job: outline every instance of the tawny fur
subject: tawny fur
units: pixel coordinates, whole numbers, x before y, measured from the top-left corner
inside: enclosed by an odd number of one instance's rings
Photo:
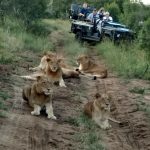
[[[23,78],[34,80],[36,80],[36,77],[40,75],[41,76],[46,76],[48,77],[50,81],[57,82],[59,82],[60,87],[66,87],[66,86],[63,79],[62,75],[62,73],[63,75],[62,70],[60,66],[61,59],[60,59],[55,56],[50,56],[52,57],[48,57],[44,58],[46,59],[46,63],[45,61],[43,69],[40,70],[33,74],[26,76],[20,76]]]
[[[52,100],[52,96],[54,88],[53,83],[49,82],[48,78],[46,77],[37,76],[37,81],[36,81],[31,85],[25,86],[23,89],[22,96],[24,100],[28,101],[29,105],[35,109],[30,113],[33,115],[40,115],[40,111],[45,105],[46,109],[46,113],[48,114],[48,118],[56,119],[56,118],[53,113]]]
[[[64,63],[64,61],[61,61],[60,64],[60,66],[62,70],[63,74],[63,78],[78,78],[79,77],[79,73],[76,71],[75,71],[69,66]],[[39,65],[40,66],[38,66],[34,68],[29,68],[29,70],[36,71],[44,70],[46,67],[47,63],[46,59],[47,61],[47,58],[52,58],[57,57],[57,54],[56,53],[48,52],[47,53],[46,52],[42,58],[41,57],[41,61]]]
[[[104,66],[100,66],[100,65],[96,63],[94,59],[86,55],[83,54],[79,56],[78,55],[77,62],[79,66],[78,70],[83,74],[89,76],[94,76],[100,78],[106,78],[107,76],[107,70]]]
[[[89,101],[89,102],[85,104],[84,109],[84,114],[88,116],[90,118],[95,121],[95,123],[103,129],[108,129],[112,126],[109,124],[109,120],[114,121],[112,122],[120,123],[120,122],[110,117],[110,100],[109,102],[110,97],[106,94],[99,95],[101,94],[97,93],[95,96],[95,99],[93,101]]]

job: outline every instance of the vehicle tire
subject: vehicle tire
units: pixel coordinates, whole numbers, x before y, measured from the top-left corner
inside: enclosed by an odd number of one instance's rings
[[[83,42],[82,35],[81,31],[78,31],[75,35],[75,39],[81,43]]]

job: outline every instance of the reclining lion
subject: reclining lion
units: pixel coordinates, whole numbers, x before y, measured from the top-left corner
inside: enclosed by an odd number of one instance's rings
[[[42,63],[40,63],[39,67],[33,68],[35,69],[39,69],[38,71],[30,75],[24,76],[20,76],[23,78],[34,80],[36,80],[36,77],[39,76],[47,76],[50,81],[55,82],[59,82],[60,87],[66,87],[66,85],[65,84],[62,76],[63,74],[62,70],[60,66],[61,59],[57,57],[53,56],[55,57],[51,56],[52,57],[45,56],[43,59]]]
[[[111,128],[111,125],[109,124],[109,120],[114,121],[112,122],[120,123],[120,122],[110,117],[110,96],[107,94],[102,94],[102,95],[98,93],[96,93],[95,96],[94,100],[90,101],[89,102],[85,104],[84,109],[84,114],[91,118],[95,121],[95,123],[103,129],[107,129]]]
[[[79,73],[75,71],[72,69],[62,61],[60,62],[60,66],[62,70],[63,74],[63,78],[78,78],[79,77]],[[41,61],[39,65],[39,66],[33,68],[29,68],[29,70],[36,71],[40,71],[45,69],[47,64],[47,58],[52,58],[57,57],[57,54],[52,52],[47,52],[47,54],[46,52],[42,58],[41,57]]]
[[[53,113],[52,100],[53,89],[53,85],[52,82],[49,82],[48,78],[43,76],[41,77],[42,76],[37,76],[37,81],[36,81],[31,85],[25,86],[23,89],[22,96],[24,100],[28,101],[29,105],[35,109],[30,113],[33,115],[40,115],[41,108],[42,109],[45,105],[46,109],[46,112],[48,116],[48,118],[55,119],[56,119],[56,118]]]
[[[106,78],[107,76],[107,69],[105,67],[101,66],[95,62],[95,60],[89,56],[88,56],[84,54],[83,54],[79,56],[78,55],[77,62],[79,66],[78,70],[77,68],[76,70],[83,74],[87,76],[93,76],[94,78],[98,77],[99,78]]]

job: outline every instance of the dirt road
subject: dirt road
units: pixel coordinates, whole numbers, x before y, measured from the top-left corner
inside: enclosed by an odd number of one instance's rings
[[[59,88],[54,97],[53,104],[54,110],[54,114],[59,118],[55,121],[46,118],[46,114],[43,112],[41,116],[36,117],[31,115],[30,113],[32,109],[23,101],[21,96],[22,88],[25,84],[31,83],[13,75],[13,76],[8,75],[7,78],[9,78],[8,82],[0,79],[0,85],[2,90],[6,91],[11,93],[13,97],[8,99],[8,103],[11,107],[7,118],[0,118],[0,150],[77,150],[80,143],[74,137],[75,134],[81,132],[82,128],[69,123],[68,118],[80,115],[83,105],[92,98],[92,96],[96,90],[95,85],[96,81],[89,79],[83,77],[79,79],[69,79],[65,80],[67,88]],[[106,150],[150,150],[150,120],[144,111],[140,110],[138,100],[142,99],[145,104],[149,104],[150,98],[149,100],[150,94],[148,93],[144,95],[132,93],[129,90],[132,88],[137,87],[149,88],[150,83],[148,81],[138,80],[124,80],[117,77],[110,73],[108,79],[103,79],[99,80],[100,92],[103,93],[105,87],[107,92],[111,93],[112,99],[112,116],[123,123],[120,126],[116,124],[112,123],[112,129],[105,131],[99,130],[99,134],[102,134],[102,142]],[[21,62],[16,62],[17,67],[12,73],[16,75],[20,75],[29,73],[28,66],[33,65],[33,57],[34,55],[34,60],[39,61],[40,57],[28,52],[28,61],[27,59],[26,64],[23,58]],[[27,53],[23,53],[22,57],[27,55]],[[3,71],[0,76],[3,77]]]

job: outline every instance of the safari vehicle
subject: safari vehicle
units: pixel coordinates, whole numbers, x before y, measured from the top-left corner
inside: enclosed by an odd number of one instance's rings
[[[84,41],[82,40],[88,41],[99,42],[101,39],[102,38],[100,33],[98,29],[96,27],[96,23],[95,25],[88,22],[80,21],[73,20],[72,23],[71,27],[71,31],[75,34],[75,38],[80,41]]]
[[[72,4],[71,6],[70,15],[70,19],[72,19],[71,26],[71,32],[75,34],[75,37],[78,41],[83,42],[81,41],[86,41],[99,42],[101,39],[101,35],[98,29],[97,28],[96,20],[95,19],[94,23],[92,23],[88,22],[85,18],[81,17],[78,16],[78,15],[81,9],[81,6],[76,4]],[[93,10],[93,9],[94,8],[90,7],[88,9],[90,14]]]
[[[95,20],[94,23],[91,23],[86,20],[86,18],[79,18],[79,16],[78,15],[81,9],[81,5],[73,4],[72,3],[70,12],[71,26],[71,32],[75,34],[75,38],[79,41],[89,41],[98,42],[107,37],[112,41],[115,43],[119,43],[121,41],[132,41],[134,37],[134,32],[126,27],[125,25],[119,23],[113,22],[102,21],[99,19],[100,20]],[[89,7],[89,13],[92,12],[93,8]]]
[[[134,38],[134,32],[128,28],[124,25],[119,23],[113,22],[103,22],[102,25],[102,35],[104,39],[104,37],[108,37],[108,38],[116,43],[120,42],[121,41],[127,41],[131,42]]]

